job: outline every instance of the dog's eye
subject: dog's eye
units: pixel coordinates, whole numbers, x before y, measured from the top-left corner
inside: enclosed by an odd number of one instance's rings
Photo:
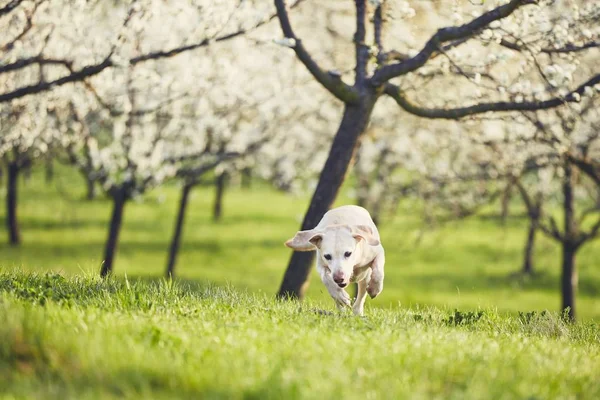
[[[332,258],[333,257],[329,254],[325,254],[324,257],[326,260],[330,261]]]
[[[347,258],[351,256],[352,252],[348,251],[344,253],[344,256]]]

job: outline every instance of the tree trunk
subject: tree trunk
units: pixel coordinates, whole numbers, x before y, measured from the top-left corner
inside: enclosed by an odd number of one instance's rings
[[[339,189],[343,183],[360,137],[364,132],[370,119],[374,104],[374,98],[367,98],[357,105],[346,104],[342,120],[334,139],[327,159],[320,175],[319,181],[300,229],[305,230],[314,228],[335,201]],[[302,298],[308,286],[308,280],[312,262],[314,258],[314,252],[293,252],[278,293],[279,298]]]
[[[575,297],[578,281],[576,269],[575,258],[577,247],[576,243],[577,237],[577,222],[575,217],[574,202],[573,183],[574,179],[572,165],[567,161],[564,168],[563,187],[563,191],[564,201],[563,205],[564,209],[564,225],[565,229],[562,244],[562,276],[561,280],[562,302],[562,309],[564,313],[568,308],[568,318],[572,321],[576,319]]]
[[[120,188],[113,195],[113,208],[109,228],[107,241],[105,247],[103,261],[101,271],[101,276],[105,277],[113,272],[113,263],[117,248],[119,234],[121,229],[124,207],[127,200],[125,190]]]
[[[224,172],[215,178],[215,196],[213,208],[213,221],[220,221],[222,216],[223,208],[223,199],[226,183],[228,173]]]
[[[53,180],[54,176],[54,165],[52,157],[47,157],[46,161],[45,170],[45,180],[46,184],[50,184]]]
[[[91,178],[90,178],[86,173],[84,177],[86,181],[86,200],[94,200],[96,197],[96,187],[95,180]]]
[[[506,226],[507,219],[509,215],[510,209],[510,201],[512,197],[513,185],[512,183],[508,183],[503,192],[501,202],[501,224]]]
[[[178,253],[180,246],[182,233],[186,210],[192,185],[190,184],[185,184],[182,189],[178,213],[174,231],[169,250],[166,272],[166,278],[173,278]]]
[[[577,248],[569,243],[563,243],[562,250],[562,274],[561,278],[562,300],[562,309],[565,313],[568,308],[568,319],[575,322],[576,316],[575,299],[578,282],[578,277],[576,269],[576,254]]]
[[[533,254],[535,243],[535,237],[538,226],[539,217],[530,218],[530,222],[525,250],[524,255],[524,261],[522,270],[523,274],[532,275],[533,273]]]
[[[246,167],[242,169],[241,174],[241,184],[242,188],[246,189],[250,189],[251,188],[252,176],[252,168],[248,167]]]
[[[7,217],[6,221],[7,223],[7,228],[9,236],[9,244],[12,246],[18,246],[21,242],[19,226],[17,216],[17,192],[18,186],[19,166],[16,162],[12,162],[7,165],[7,193],[6,197]]]

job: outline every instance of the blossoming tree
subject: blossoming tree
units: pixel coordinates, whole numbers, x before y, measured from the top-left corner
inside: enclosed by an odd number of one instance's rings
[[[437,101],[422,103],[410,97],[411,93],[432,94],[426,85],[416,80],[414,76],[424,69],[435,68],[442,79],[452,65],[463,71],[461,64],[477,61],[490,71],[489,63],[497,65],[502,76],[502,60],[494,59],[488,61],[488,55],[504,47],[518,55],[527,68],[535,68],[540,62],[533,54],[543,53],[578,54],[581,50],[596,47],[595,32],[578,29],[576,37],[548,28],[567,19],[566,25],[593,24],[596,5],[592,5],[577,14],[557,13],[545,1],[513,0],[487,10],[482,10],[487,4],[479,6],[471,5],[455,12],[457,25],[439,29],[417,50],[398,51],[386,48],[386,41],[393,42],[395,32],[390,29],[384,31],[386,24],[386,1],[355,0],[355,33],[352,39],[355,48],[353,84],[346,83],[348,77],[334,70],[326,70],[317,62],[294,29],[284,0],[275,0],[278,16],[286,43],[319,83],[344,104],[344,113],[306,214],[300,229],[310,229],[315,226],[333,202],[342,183],[356,148],[368,125],[375,105],[382,96],[389,96],[406,112],[426,118],[459,119],[473,115],[491,112],[526,111],[551,108],[577,100],[586,89],[600,83],[600,75],[578,77],[577,83],[555,81],[561,90],[560,94],[554,88],[535,93],[526,87],[513,96],[506,95],[506,85],[512,76],[506,76],[506,84],[494,71],[486,83],[489,90],[484,94],[479,87],[439,94]],[[282,297],[303,297],[314,253],[309,252],[293,252],[278,293]],[[400,16],[411,16],[415,13],[409,6],[400,10]],[[531,49],[528,45],[531,36],[540,38]],[[469,54],[461,56],[460,51],[470,43]],[[485,76],[475,73],[472,78],[478,81]],[[473,18],[465,15],[471,11],[479,16]],[[470,79],[470,70],[462,74]],[[584,39],[589,32],[592,37]]]

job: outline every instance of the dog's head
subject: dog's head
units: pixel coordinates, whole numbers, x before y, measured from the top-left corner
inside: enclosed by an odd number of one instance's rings
[[[369,226],[363,225],[335,225],[327,227],[323,230],[312,230],[300,231],[291,239],[286,242],[285,245],[297,251],[306,251],[319,250],[317,256],[321,258],[322,264],[330,270],[333,280],[341,287],[347,286],[352,275],[354,266],[357,265],[361,256],[361,250],[359,243],[363,242],[371,246],[376,246],[380,243],[373,231]]]

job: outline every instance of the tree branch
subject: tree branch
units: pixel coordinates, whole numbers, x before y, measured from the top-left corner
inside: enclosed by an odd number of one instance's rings
[[[356,14],[356,31],[353,39],[355,44],[355,55],[356,59],[355,72],[355,86],[361,86],[366,82],[367,76],[367,66],[369,58],[369,48],[365,42],[366,32],[366,0],[355,0]]]
[[[38,56],[30,57],[18,60],[12,63],[0,66],[0,74],[5,73],[24,68],[31,65],[61,65],[66,67],[67,69],[72,70],[72,63],[68,61],[60,59],[53,59],[45,58],[40,55]]]
[[[388,59],[384,51],[382,35],[383,35],[383,27],[384,23],[383,14],[383,8],[386,0],[382,0],[376,7],[373,19],[374,35],[375,43],[377,47],[377,62],[379,66],[383,66],[383,65]]]
[[[295,52],[297,57],[305,66],[318,82],[336,97],[346,103],[357,103],[359,95],[356,90],[342,81],[340,76],[336,74],[331,74],[323,70],[310,55],[304,47],[300,39],[295,35],[290,22],[285,2],[285,0],[275,0],[275,4],[282,31],[284,35],[287,39],[291,39],[294,43],[292,47]]]
[[[565,53],[578,52],[593,48],[600,47],[600,41],[592,41],[581,45],[567,44],[566,46],[559,48],[543,48],[539,50],[542,53],[548,54]],[[502,38],[499,44],[504,47],[517,51],[521,51],[526,50],[526,46],[521,45],[517,43],[512,42]]]
[[[514,178],[514,183],[518,189],[522,199],[527,209],[528,213],[529,216],[532,217],[536,214],[536,210],[533,202],[530,195],[529,194],[521,182],[520,179],[516,178],[515,180]]]
[[[576,156],[571,152],[567,152],[566,155],[567,159],[575,165],[580,170],[585,174],[589,176],[599,187],[600,185],[600,162],[597,162],[588,158],[584,158]]]
[[[600,233],[600,217],[599,217],[595,224],[594,224],[588,232],[581,233],[577,241],[577,245],[578,247],[585,243],[585,242],[593,239],[597,237]]]
[[[508,3],[498,7],[482,15],[468,23],[457,27],[448,27],[440,29],[431,37],[421,51],[415,56],[400,63],[385,66],[376,71],[371,79],[372,85],[377,86],[382,85],[391,79],[408,73],[417,69],[424,65],[439,49],[443,43],[451,41],[457,41],[474,36],[480,30],[488,26],[491,22],[502,19],[510,15],[519,7],[526,4],[534,4],[535,0],[512,0]]]
[[[548,236],[560,242],[564,242],[564,237],[560,232],[558,228],[555,220],[553,217],[549,217],[548,219],[550,223],[549,227],[544,224],[540,219],[539,224],[539,229],[543,232]]]
[[[204,165],[181,169],[177,172],[177,176],[182,178],[189,179],[195,179],[214,168],[222,162],[232,159],[240,157],[243,153],[233,152],[226,152],[218,155],[215,160],[211,162]]]
[[[480,103],[469,106],[463,107],[444,109],[446,108],[424,108],[417,105],[408,100],[398,86],[388,83],[385,85],[385,93],[394,99],[398,105],[406,111],[410,113],[421,117],[433,119],[458,119],[473,115],[480,114],[492,111],[531,111],[548,109],[557,107],[570,102],[577,102],[584,93],[586,87],[595,85],[600,83],[600,74],[594,76],[571,92],[562,97],[554,97],[550,99],[542,101],[510,102],[502,101],[498,102]]]
[[[7,14],[13,10],[20,5],[23,1],[24,0],[10,0],[6,5],[0,8],[0,16]]]
[[[28,95],[35,94],[49,90],[54,87],[61,86],[69,83],[82,81],[86,78],[99,74],[106,69],[115,65],[112,59],[112,50],[107,57],[99,63],[87,66],[72,72],[65,76],[48,82],[43,81],[0,94],[0,103],[8,102]],[[152,52],[135,57],[129,60],[129,64],[133,65],[150,60],[155,60],[173,57],[182,53],[210,45],[213,42],[222,42],[242,35],[265,24],[274,19],[277,14],[272,14],[252,27],[247,29],[239,29],[238,31],[210,39],[203,39],[197,43],[188,45],[175,47],[167,50]],[[65,60],[59,63],[67,65],[73,65],[72,61]],[[298,5],[302,0],[297,0],[292,7]],[[59,60],[54,60],[57,64]]]

